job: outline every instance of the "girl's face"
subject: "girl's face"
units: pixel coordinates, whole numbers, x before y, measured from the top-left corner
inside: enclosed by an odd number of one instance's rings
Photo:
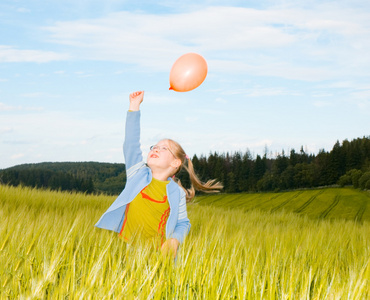
[[[175,157],[173,153],[167,140],[161,140],[156,145],[152,146],[152,148],[148,155],[147,159],[147,163],[149,167],[153,170],[162,170],[160,171],[168,170],[170,173],[175,174],[177,170],[181,163],[181,161]]]

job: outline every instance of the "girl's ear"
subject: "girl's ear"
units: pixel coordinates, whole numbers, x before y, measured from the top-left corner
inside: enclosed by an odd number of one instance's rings
[[[174,168],[178,169],[181,165],[181,160],[176,158],[177,159],[175,159],[171,162],[171,166]]]

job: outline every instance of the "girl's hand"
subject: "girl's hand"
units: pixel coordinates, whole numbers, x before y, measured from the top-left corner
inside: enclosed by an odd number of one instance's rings
[[[144,93],[144,91],[138,91],[131,93],[129,96],[130,101],[130,105],[129,110],[133,111],[137,111],[140,109],[140,105],[143,101]]]
[[[163,244],[161,248],[161,252],[166,255],[170,253],[172,253],[175,259],[177,252],[178,248],[180,244],[180,243],[177,239],[173,238],[166,240]]]

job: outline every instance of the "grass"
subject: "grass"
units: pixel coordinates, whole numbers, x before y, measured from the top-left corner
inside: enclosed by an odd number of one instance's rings
[[[365,221],[370,222],[370,193],[365,191],[358,190],[351,188],[328,188],[324,189],[318,189],[294,191],[279,193],[228,194],[210,195],[197,197],[196,202],[202,205],[211,205],[216,207],[241,209],[247,211],[257,209],[264,211],[273,212],[279,211],[292,212],[312,218],[339,219],[352,220],[359,222]]]
[[[14,188],[0,185],[0,299],[256,299],[366,299],[370,297],[370,224],[364,219],[361,223],[343,218],[329,218],[335,215],[343,200],[350,196],[352,192],[341,194],[340,200],[323,219],[309,216],[314,203],[318,205],[326,191],[319,194],[317,190],[300,193],[272,194],[258,202],[264,210],[252,209],[260,195],[251,195],[246,201],[239,197],[239,209],[230,209],[232,201],[227,195],[199,199],[201,204],[188,204],[188,212],[192,225],[191,231],[180,250],[176,261],[159,253],[151,244],[142,242],[134,246],[128,245],[111,232],[94,228],[94,224],[114,199],[110,197],[45,191],[25,188]],[[327,191],[332,199],[316,210],[318,214],[326,211],[335,199],[334,191]],[[203,204],[213,198],[213,205]],[[267,203],[271,203],[270,210],[266,211]],[[293,206],[294,201],[299,201],[299,205]],[[300,214],[291,211],[301,209]],[[338,215],[347,215],[343,211]],[[352,218],[353,212],[347,214]]]

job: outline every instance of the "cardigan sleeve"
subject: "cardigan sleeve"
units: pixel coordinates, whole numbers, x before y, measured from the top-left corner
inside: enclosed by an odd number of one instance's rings
[[[143,163],[143,158],[141,149],[140,138],[140,111],[128,111],[127,114],[125,132],[125,138],[123,146],[123,151],[125,160],[127,176],[132,173],[132,169],[136,169],[137,165]]]
[[[180,243],[181,244],[184,240],[187,234],[189,233],[191,225],[187,215],[186,202],[186,198],[185,194],[186,193],[181,190],[181,196],[179,206],[179,211],[177,223],[175,227],[174,231],[171,236],[172,238],[176,238]]]

